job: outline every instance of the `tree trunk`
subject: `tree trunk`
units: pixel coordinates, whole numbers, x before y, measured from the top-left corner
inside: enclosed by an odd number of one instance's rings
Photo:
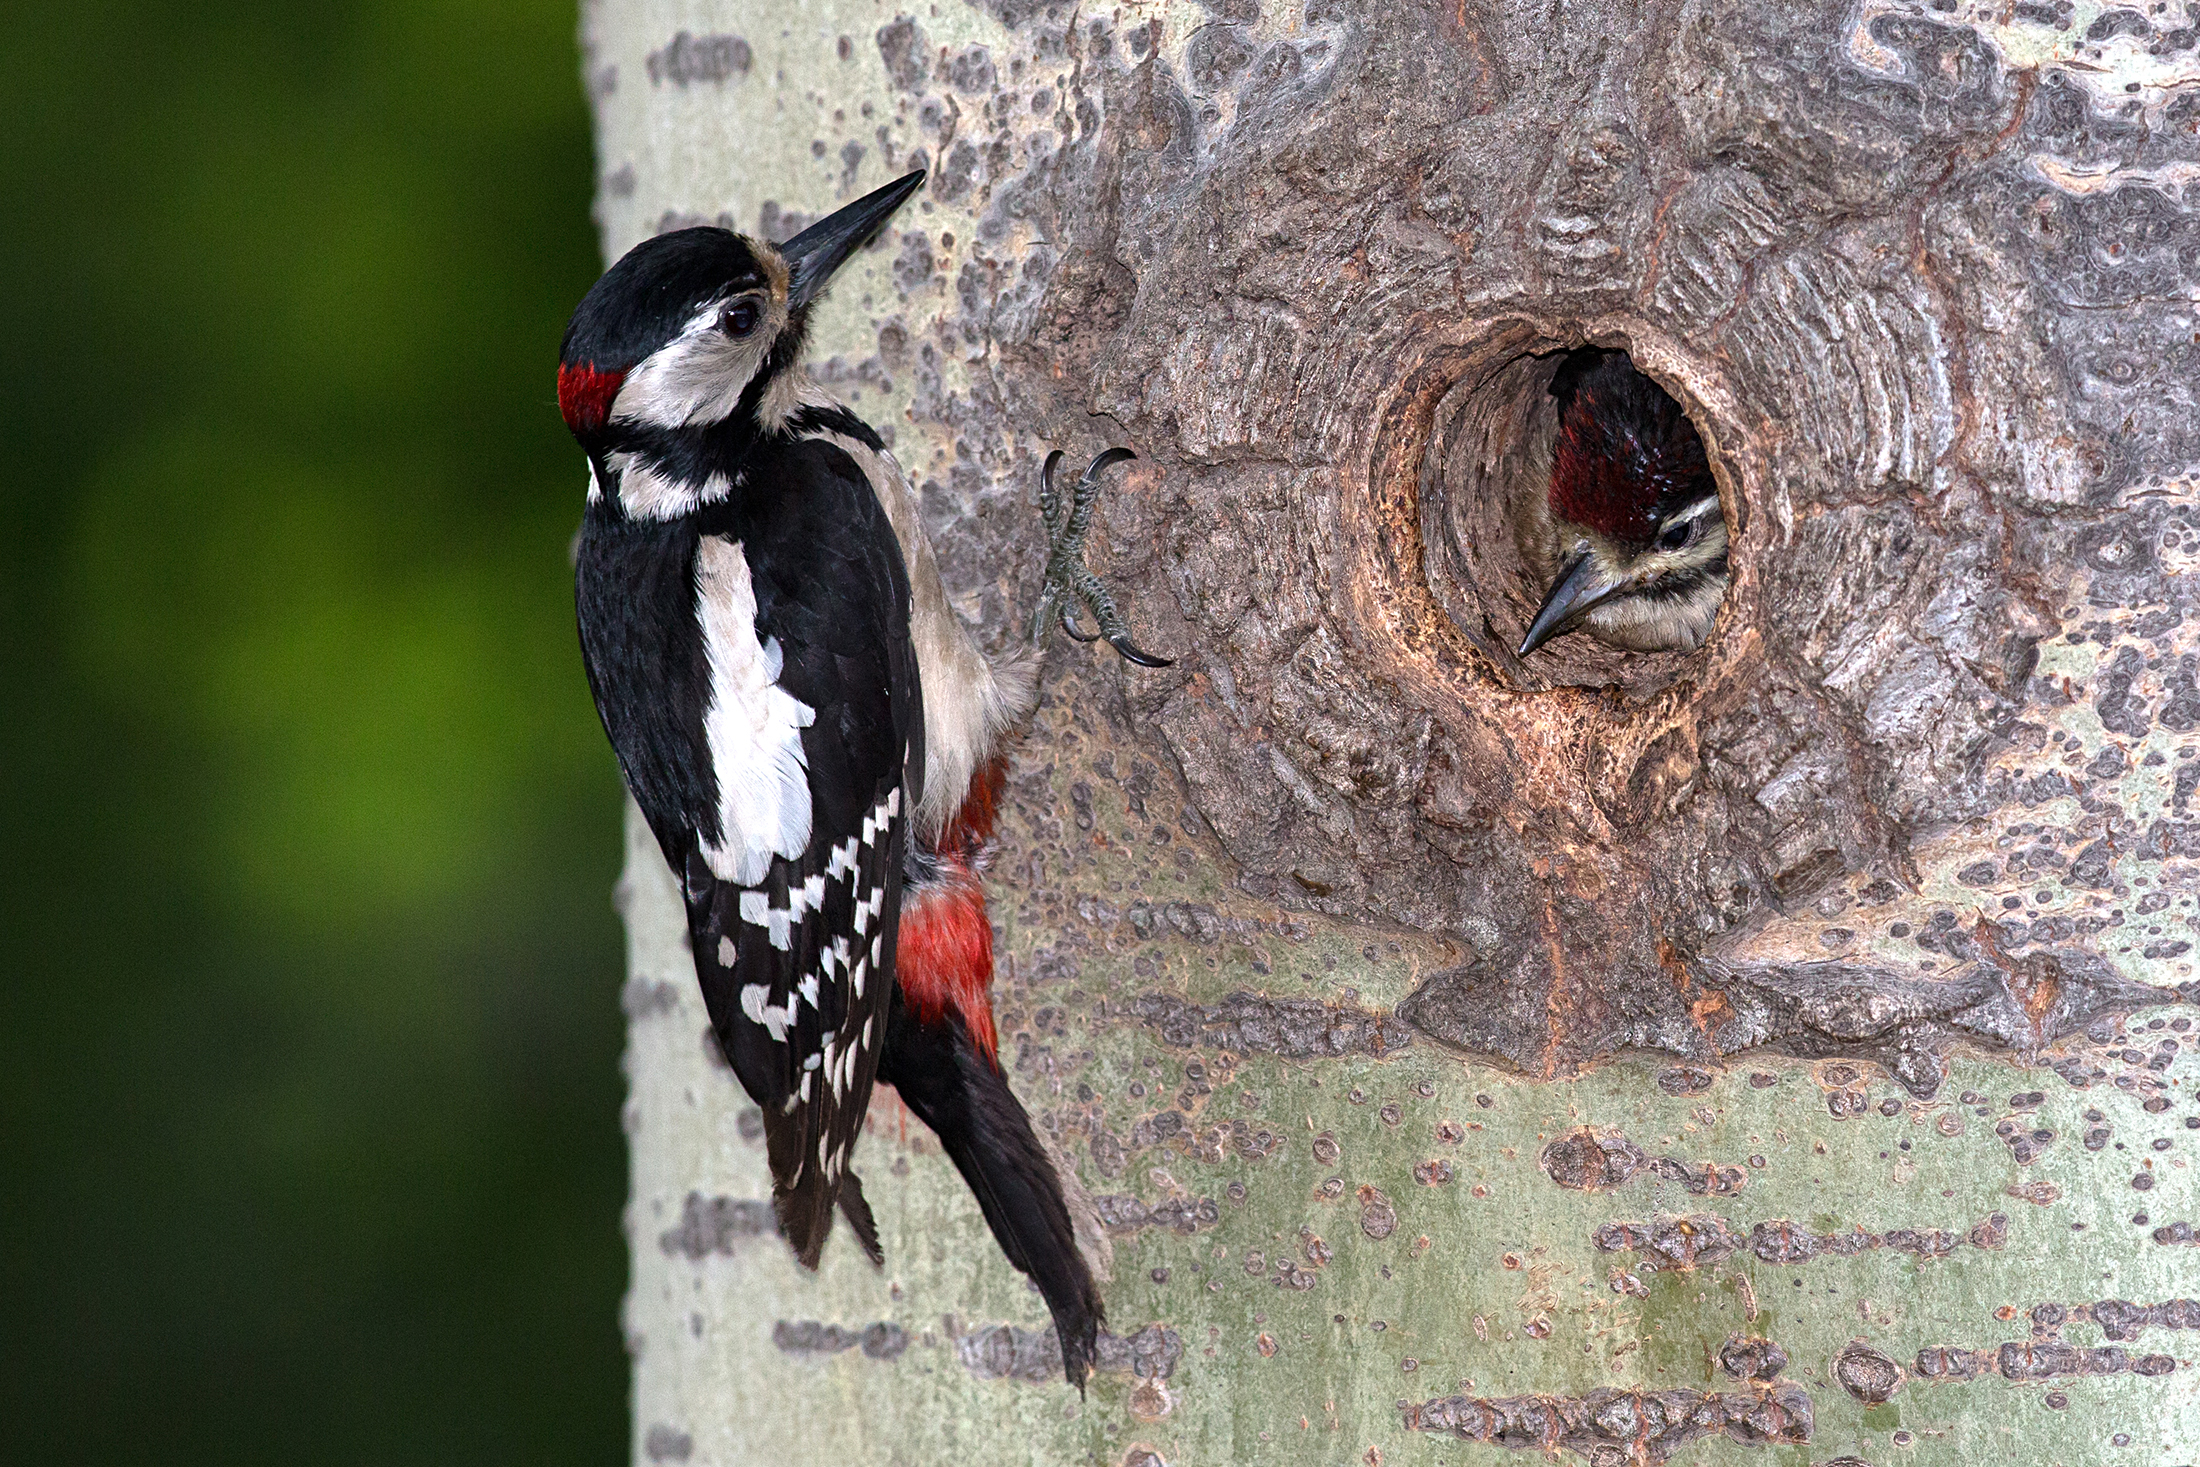
[[[739,1463],[1481,1463],[1529,1447],[1594,1461],[2147,1462],[2200,1452],[2191,1392],[2197,1132],[2190,1021],[2200,868],[2199,456],[2200,62],[2189,0],[2148,11],[1942,0],[1680,4],[1045,4],[682,6],[596,0],[584,21],[608,256],[661,228],[711,219],[774,238],[912,166],[932,182],[816,315],[818,374],[883,431],[916,482],[950,582],[1000,644],[1021,635],[1043,557],[1032,490],[1043,453],[1129,444],[1143,457],[1108,490],[1095,560],[1165,672],[1056,639],[1043,708],[1016,755],[993,890],[1004,1063],[1106,1221],[1115,1249],[1102,1368],[1085,1400],[1062,1385],[1043,1306],[1002,1258],[932,1139],[882,1090],[859,1154],[888,1255],[881,1274],[842,1238],[810,1277],[771,1236],[759,1122],[708,1042],[668,875],[630,821],[632,1289],[637,1461]],[[1709,447],[1736,537],[1733,585],[1711,642],[1694,654],[1622,654],[1573,635],[1523,664],[1509,655],[1539,596],[1508,526],[1545,460],[1554,351],[1623,346],[1686,405]]]

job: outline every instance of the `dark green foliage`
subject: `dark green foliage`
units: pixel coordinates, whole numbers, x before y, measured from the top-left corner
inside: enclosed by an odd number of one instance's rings
[[[5,478],[0,563],[0,1179],[0,1429],[15,1460],[61,1463],[611,1462],[624,1452],[616,921],[617,777],[589,704],[573,639],[567,546],[581,506],[582,466],[556,414],[552,376],[565,314],[595,274],[588,135],[569,0],[178,6],[131,1],[20,11],[0,52]]]

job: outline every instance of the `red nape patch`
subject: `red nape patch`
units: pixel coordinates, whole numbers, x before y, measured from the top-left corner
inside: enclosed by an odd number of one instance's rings
[[[896,977],[905,1000],[919,1022],[934,1023],[950,1008],[961,1018],[978,1050],[996,1067],[997,1038],[989,994],[993,971],[992,935],[981,884],[967,868],[956,862],[947,864],[944,880],[905,896],[897,942]]]
[[[993,838],[999,796],[1005,781],[1006,759],[997,757],[979,769],[973,778],[964,802],[942,833],[937,848],[972,860]]]
[[[601,371],[590,365],[567,364],[560,367],[558,375],[558,397],[561,413],[570,430],[576,434],[600,429],[608,418],[610,408],[624,379],[625,373]]]

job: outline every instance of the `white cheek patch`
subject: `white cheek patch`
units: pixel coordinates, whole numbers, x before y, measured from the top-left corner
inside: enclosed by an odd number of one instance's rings
[[[808,845],[813,819],[800,731],[814,723],[815,711],[777,685],[771,673],[778,664],[756,637],[756,602],[749,567],[739,542],[709,535],[700,541],[697,564],[698,614],[711,673],[711,700],[705,712],[705,735],[717,791],[720,835],[700,848],[706,863],[719,879],[750,887],[762,882],[773,858],[798,859]],[[773,931],[774,946],[786,946],[784,927]]]
[[[762,365],[785,320],[784,306],[769,301],[757,327],[748,337],[731,337],[718,326],[724,300],[714,300],[695,312],[676,337],[629,372],[612,403],[609,420],[665,428],[705,426],[729,417]]]

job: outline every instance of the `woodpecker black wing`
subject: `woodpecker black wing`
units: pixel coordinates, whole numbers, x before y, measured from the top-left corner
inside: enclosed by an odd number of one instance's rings
[[[755,634],[775,691],[800,711],[801,778],[759,779],[758,749],[742,743],[746,728],[711,740],[721,791],[765,788],[768,810],[803,797],[808,803],[808,838],[797,857],[774,855],[760,883],[699,849],[714,878],[706,899],[689,901],[699,978],[729,1059],[763,1113],[780,1225],[800,1259],[814,1266],[837,1203],[874,1260],[880,1255],[869,1211],[846,1164],[867,1110],[890,1004],[908,819],[921,792],[904,781],[921,778],[921,696],[909,629],[910,592],[897,541],[873,490],[846,454],[817,442],[771,445],[749,460],[745,489],[703,516],[704,538],[740,546],[753,598]]]
[[[894,535],[872,489],[845,454],[820,443],[775,443],[750,455],[737,488],[683,526],[589,525],[581,553],[582,634],[600,710],[636,797],[684,885],[694,961],[713,1025],[739,1079],[762,1110],[780,1226],[801,1261],[814,1267],[838,1204],[875,1260],[876,1234],[847,1160],[863,1121],[887,1024],[907,827],[921,778],[921,695],[909,631],[909,585]],[[621,599],[674,601],[685,595],[684,616],[621,605]],[[655,627],[660,645],[649,645],[638,629]]]

